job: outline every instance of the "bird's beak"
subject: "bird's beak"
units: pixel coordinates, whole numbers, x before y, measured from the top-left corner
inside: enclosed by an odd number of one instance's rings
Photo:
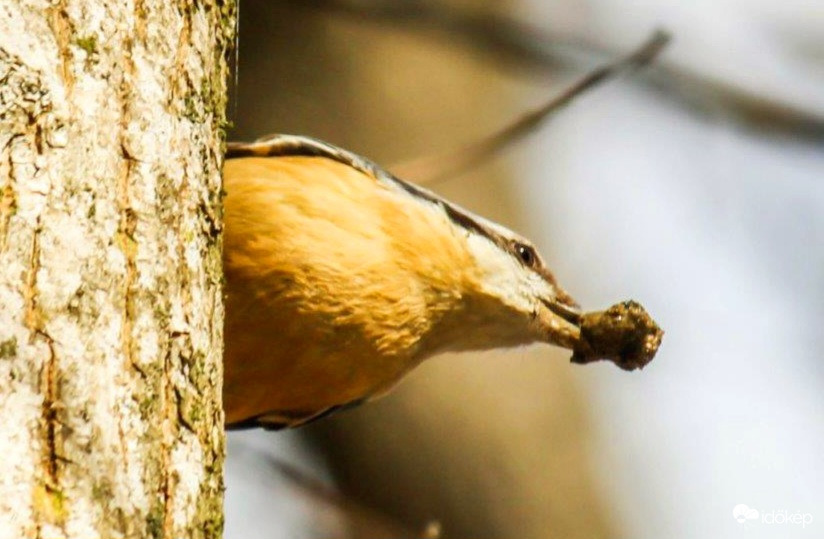
[[[547,309],[542,309],[539,315],[539,322],[541,326],[541,330],[546,342],[572,350],[580,338],[580,328],[582,313],[579,306],[566,292],[559,290],[553,298],[540,300]]]

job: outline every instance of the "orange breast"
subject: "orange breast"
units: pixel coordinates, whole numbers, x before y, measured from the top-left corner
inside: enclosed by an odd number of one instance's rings
[[[472,267],[464,241],[438,210],[411,201],[368,176],[338,162],[319,157],[231,158],[224,166],[226,196],[225,207],[224,263],[226,278],[225,374],[224,401],[227,425],[271,411],[312,415],[328,408],[372,396],[389,388],[424,357],[421,348],[432,326],[459,306],[466,276],[460,268]]]

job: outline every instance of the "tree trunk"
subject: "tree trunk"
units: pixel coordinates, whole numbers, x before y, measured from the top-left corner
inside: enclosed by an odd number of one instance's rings
[[[0,413],[0,538],[45,537],[220,537],[222,522],[223,421],[220,398],[223,307],[221,296],[221,133],[224,123],[226,49],[231,46],[235,15],[232,1],[3,0],[0,6]]]

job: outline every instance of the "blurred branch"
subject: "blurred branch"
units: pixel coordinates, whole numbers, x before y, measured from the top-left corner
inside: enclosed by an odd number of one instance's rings
[[[613,51],[580,38],[552,36],[530,25],[498,14],[456,9],[442,3],[417,0],[284,0],[296,6],[313,9],[323,9],[333,13],[353,18],[404,27],[413,26],[435,31],[461,40],[472,48],[506,61],[509,66],[514,60],[525,66],[555,73],[559,67],[578,67],[582,63],[616,56]],[[670,64],[656,66],[656,73],[648,77],[644,81],[681,105],[708,115],[715,115],[721,109],[739,121],[760,129],[785,132],[792,135],[819,139],[824,137],[824,115],[742,87],[709,78],[679,66]]]
[[[589,90],[627,70],[641,67],[652,61],[670,40],[670,35],[658,29],[648,40],[632,53],[624,58],[591,71],[539,108],[524,115],[513,123],[488,137],[459,149],[425,157],[392,167],[392,171],[402,177],[421,183],[433,183],[465,172],[519,141],[532,132],[542,123],[577,97]]]
[[[421,532],[415,532],[385,515],[350,498],[344,496],[334,489],[287,462],[274,458],[267,458],[270,464],[281,476],[315,502],[319,512],[331,506],[346,515],[355,531],[352,535],[362,539],[390,537],[394,539],[439,539],[441,534],[440,525],[436,520],[426,523]]]
[[[556,36],[550,39],[537,28],[486,12],[455,9],[444,2],[428,2],[420,0],[287,0],[297,6],[313,9],[317,8],[356,19],[403,27],[415,26],[420,29],[433,30],[455,39],[462,40],[472,48],[480,51],[486,55],[491,54],[499,56],[501,61],[533,64],[532,67],[548,67],[552,69],[579,63],[582,44],[571,39],[566,40]]]

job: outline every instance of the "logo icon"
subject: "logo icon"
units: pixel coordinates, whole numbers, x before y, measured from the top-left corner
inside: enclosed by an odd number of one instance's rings
[[[759,518],[759,512],[755,509],[748,506],[744,504],[737,504],[733,509],[733,516],[737,522],[744,524],[747,520],[754,520]]]

